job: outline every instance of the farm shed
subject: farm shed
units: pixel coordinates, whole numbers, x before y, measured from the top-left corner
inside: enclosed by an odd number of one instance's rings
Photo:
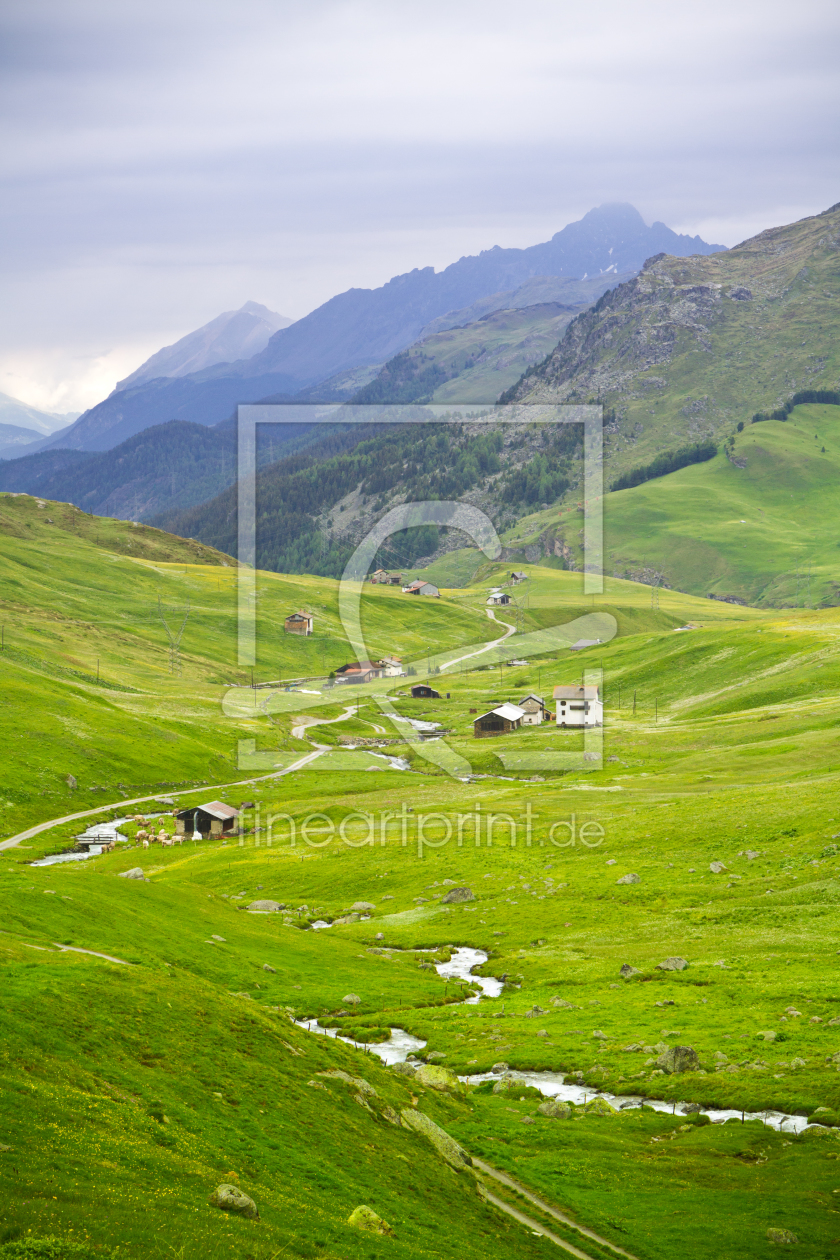
[[[284,628],[287,633],[307,636],[313,634],[314,620],[313,615],[305,612],[298,611],[285,618]]]
[[[197,830],[202,836],[209,835],[214,836],[233,832],[240,811],[219,801],[214,801],[203,805],[188,808],[176,814],[176,834],[192,834]]]
[[[474,738],[484,738],[507,734],[521,726],[525,712],[520,706],[506,703],[476,718],[473,723]]]
[[[422,595],[439,597],[440,593],[438,587],[431,583],[417,580],[403,588],[403,593],[407,593],[413,595]]]
[[[413,698],[440,698],[440,693],[426,684],[417,684],[411,687],[411,694]]]

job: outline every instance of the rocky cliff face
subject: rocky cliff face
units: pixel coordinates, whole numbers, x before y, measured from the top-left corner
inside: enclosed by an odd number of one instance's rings
[[[593,309],[576,318],[551,356],[504,397],[504,401],[600,401],[617,412],[612,434],[608,433],[608,453],[616,471],[666,446],[729,433],[737,421],[748,420],[755,411],[776,408],[799,388],[836,388],[840,379],[840,205],[787,227],[768,230],[725,253],[685,258],[658,255],[648,260],[639,276],[604,295]]]

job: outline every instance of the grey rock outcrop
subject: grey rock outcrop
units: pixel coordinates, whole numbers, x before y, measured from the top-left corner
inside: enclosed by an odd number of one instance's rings
[[[251,903],[246,907],[250,911],[255,911],[275,913],[285,909],[285,904],[268,899],[261,899]]]
[[[453,888],[441,898],[441,904],[452,904],[469,902],[475,899],[474,893],[468,886]]]
[[[548,1118],[555,1119],[570,1119],[573,1113],[571,1105],[567,1102],[556,1099],[552,1099],[540,1104],[537,1108],[537,1113]]]
[[[620,969],[619,973],[622,977],[627,978],[637,974],[641,974],[640,969],[636,968],[629,964],[625,963]]]
[[[135,880],[142,880],[145,878],[143,868],[137,867],[120,873],[119,876],[125,878]]]
[[[258,1210],[254,1201],[236,1186],[224,1182],[212,1193],[209,1199],[210,1205],[225,1211],[239,1215],[251,1220],[260,1220]]]
[[[365,1231],[383,1235],[394,1235],[394,1229],[366,1205],[359,1205],[351,1214],[348,1220],[348,1224]]]
[[[670,957],[658,964],[656,969],[666,971],[681,971],[687,968],[689,964],[684,958],[677,956],[675,957]]]
[[[428,1139],[442,1157],[456,1169],[472,1166],[471,1156],[452,1137],[426,1115],[412,1108],[406,1108],[401,1111],[402,1121],[405,1127],[412,1129]]]
[[[454,1072],[444,1066],[433,1064],[424,1064],[416,1070],[415,1079],[421,1085],[443,1092],[449,1092],[454,1093],[463,1091],[464,1087]]]
[[[674,1074],[689,1071],[696,1071],[699,1067],[699,1058],[693,1047],[677,1045],[670,1047],[660,1054],[656,1066],[668,1074]]]
[[[375,1088],[367,1081],[363,1078],[353,1076],[340,1069],[329,1069],[329,1070],[317,1073],[318,1076],[327,1079],[339,1080],[351,1086],[362,1094],[366,1094],[370,1096],[376,1096],[377,1092]]]
[[[769,1227],[766,1232],[766,1237],[770,1242],[778,1244],[787,1245],[797,1244],[798,1240],[797,1236],[787,1229],[775,1227]]]
[[[352,912],[365,913],[372,912],[375,908],[375,904],[367,901],[358,901],[353,903],[350,908]]]
[[[585,1114],[590,1115],[610,1116],[617,1114],[616,1108],[612,1107],[606,1099],[601,1096],[597,1096],[585,1104],[583,1110]]]
[[[619,878],[616,882],[619,885],[625,885],[636,884],[640,882],[640,876],[635,873],[629,873]]]

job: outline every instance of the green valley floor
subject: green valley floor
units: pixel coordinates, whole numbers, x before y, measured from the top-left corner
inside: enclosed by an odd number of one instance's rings
[[[840,748],[840,610],[754,609],[663,591],[656,609],[648,586],[608,578],[603,596],[583,596],[580,575],[531,566],[517,635],[482,653],[516,618],[502,606],[488,619],[485,598],[506,571],[489,565],[471,585],[425,601],[370,587],[362,606],[372,654],[393,651],[419,672],[366,687],[327,689],[324,676],[346,658],[334,582],[258,574],[261,647],[255,691],[235,661],[234,575],[215,554],[128,555],[125,523],[65,528],[58,560],[54,542],[58,508],[1,499],[4,720],[0,886],[3,1039],[0,1048],[0,1255],[228,1258],[551,1257],[566,1245],[595,1260],[618,1253],[649,1260],[771,1257],[787,1230],[803,1258],[840,1253]],[[144,810],[171,836],[175,809],[215,798],[241,808],[242,834],[144,849],[131,820],[114,852],[46,866],[31,863],[71,848],[82,824],[61,823],[14,843],[21,832],[79,810],[102,822]],[[599,758],[558,769],[549,754],[592,751],[580,733],[548,724],[476,741],[472,720],[495,705],[577,682],[597,676],[606,705]],[[537,631],[596,615],[614,619],[615,636],[582,651],[540,650]],[[587,1097],[553,1118],[516,1072],[561,1073]],[[499,978],[494,998],[435,970],[462,946],[487,956],[473,975]],[[166,610],[190,606],[179,674],[171,674],[157,596]],[[308,604],[330,632],[292,643],[278,628],[282,614]],[[224,1182],[256,1201],[258,1221],[218,1210],[207,1199]],[[417,1071],[378,1058],[397,1028],[414,1037]],[[602,1092],[623,1101],[664,1100],[674,1111],[591,1106]],[[391,1228],[378,1234],[349,1221],[362,1204]],[[739,1114],[774,1111],[794,1118],[782,1132]],[[438,697],[405,695],[416,680],[431,681]],[[425,743],[407,718],[446,733]],[[706,1111],[732,1110],[727,1123],[707,1123]],[[445,669],[466,644],[479,655]],[[119,802],[144,795],[149,804],[123,811]],[[314,1020],[348,1039],[318,1035]],[[444,744],[460,771],[446,772]]]

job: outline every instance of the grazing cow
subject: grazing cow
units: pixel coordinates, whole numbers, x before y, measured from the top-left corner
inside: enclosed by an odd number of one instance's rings
[[[175,834],[172,838],[172,843],[175,844],[182,845],[183,843],[184,836]]]
[[[139,829],[136,834],[136,840],[140,841],[144,841],[148,839],[149,835],[145,829]]]
[[[149,847],[149,843],[148,839],[143,839],[142,841],[142,845],[143,849],[148,849]]]

